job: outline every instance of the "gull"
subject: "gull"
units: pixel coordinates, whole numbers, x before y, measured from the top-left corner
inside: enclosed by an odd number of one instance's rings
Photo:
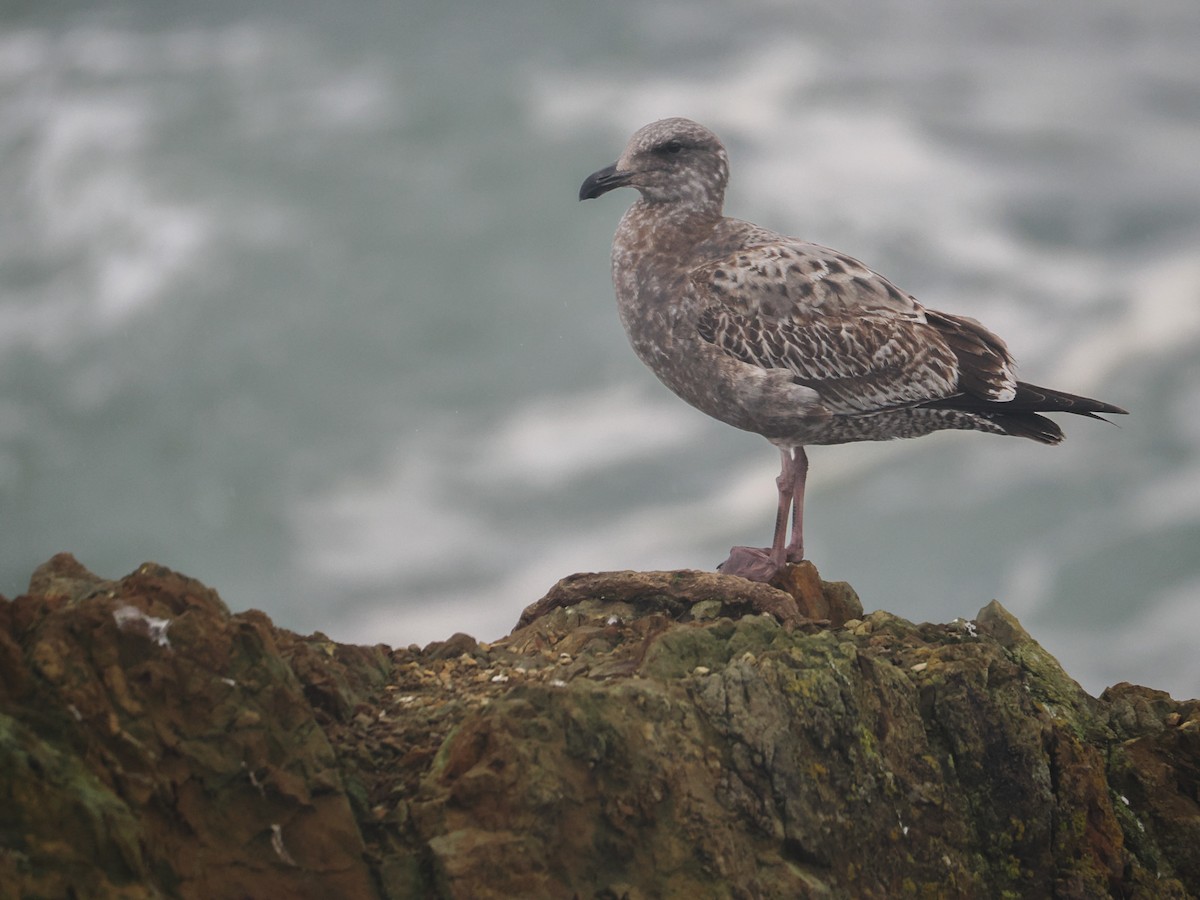
[[[690,119],[675,117],[652,122],[634,133],[617,162],[587,177],[578,198],[591,200],[619,187],[634,187],[641,195],[622,217],[612,244],[612,275],[620,318],[636,355],[680,398],[717,420],[764,437],[779,449],[782,459],[774,536],[771,548],[733,547],[719,570],[757,581],[771,581],[790,563],[804,559],[803,512],[808,463],[805,446],[916,437],[949,428],[1023,437],[1047,444],[1059,444],[1064,432],[1041,412],[1066,412],[1094,418],[1127,411],[1107,403],[1018,381],[1006,343],[974,319],[930,309],[849,255],[722,214],[729,169],[727,151],[714,133]]]

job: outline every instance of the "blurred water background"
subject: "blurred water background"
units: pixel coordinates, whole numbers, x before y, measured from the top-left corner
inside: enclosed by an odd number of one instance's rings
[[[353,642],[422,643],[461,630],[494,640],[559,577],[589,569],[713,567],[734,543],[766,543],[772,526],[777,453],[764,441],[708,420],[672,397],[631,354],[616,317],[608,276],[608,242],[631,192],[580,205],[575,192],[586,174],[612,161],[633,129],[663,115],[690,115],[717,130],[733,156],[728,212],[835,247],[867,261],[930,306],[977,317],[1006,338],[1028,380],[1117,402],[1133,412],[1116,426],[1071,418],[1062,447],[969,434],[811,450],[807,550],[826,578],[850,580],[866,603],[915,620],[948,621],[999,597],[1090,692],[1122,679],[1200,696],[1200,6],[1193,0],[814,2],[367,2],[41,3],[1,0],[0,18],[0,594],[21,594],[33,567],[62,549],[109,578],[154,559],[215,586],[233,609],[263,608],[282,626]]]

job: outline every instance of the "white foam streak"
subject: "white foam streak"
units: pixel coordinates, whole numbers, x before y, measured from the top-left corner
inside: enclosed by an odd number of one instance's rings
[[[26,186],[6,215],[20,218],[25,240],[15,252],[41,260],[54,274],[24,292],[25,315],[10,308],[6,316],[18,329],[6,338],[55,348],[97,330],[111,329],[162,299],[172,284],[198,262],[216,226],[202,208],[173,199],[151,177],[145,166],[155,131],[154,98],[119,85],[76,81],[81,70],[95,76],[112,76],[135,58],[118,35],[68,35],[57,43],[26,32],[0,43],[0,70],[7,74],[32,68],[21,80],[2,84],[0,113],[9,127],[10,172],[22,161]]]
[[[344,623],[334,636],[342,640],[369,640],[402,645],[443,639],[469,622],[469,631],[479,639],[492,640],[510,631],[524,606],[542,596],[557,580],[572,572],[620,569],[648,570],[690,568],[711,569],[719,560],[697,558],[695,547],[717,535],[763,527],[763,505],[773,493],[769,473],[756,466],[734,473],[717,493],[680,503],[641,508],[593,526],[580,522],[556,539],[542,540],[535,553],[522,555],[519,547],[508,547],[512,554],[507,565],[486,573],[475,587],[463,587],[452,592],[422,591],[405,593],[402,607],[383,595],[361,605],[362,613]],[[491,539],[504,541],[502,533],[491,532]]]
[[[554,136],[607,121],[624,140],[631,128],[659,118],[684,114],[726,133],[759,132],[774,127],[780,111],[817,65],[817,53],[808,45],[785,38],[764,46],[761,53],[742,59],[734,68],[714,71],[709,78],[683,77],[632,78],[622,74],[542,73],[531,79],[529,94],[534,124]]]
[[[295,515],[303,564],[320,577],[360,584],[382,583],[390,579],[421,580],[448,565],[461,565],[469,547],[474,568],[525,555],[512,528],[489,519],[488,495],[500,491],[560,490],[572,479],[686,444],[701,422],[684,407],[670,408],[640,400],[634,390],[619,386],[588,395],[538,399],[474,441],[443,432],[413,435],[384,471],[358,476],[300,504]]]
[[[11,253],[22,263],[33,261],[50,274],[16,292],[1,314],[6,326],[0,340],[57,352],[112,331],[172,298],[182,281],[197,274],[218,278],[223,269],[212,260],[222,244],[253,231],[254,223],[287,221],[286,211],[263,209],[261,200],[227,192],[189,195],[189,179],[170,169],[180,154],[171,146],[179,126],[173,106],[178,80],[201,75],[265,81],[259,90],[232,89],[227,95],[242,137],[277,138],[276,132],[320,135],[378,126],[393,114],[397,99],[388,71],[370,63],[335,70],[301,32],[252,24],[240,24],[215,30],[189,29],[159,34],[86,25],[58,32],[28,30],[0,36],[0,150],[8,159],[5,172],[21,181],[21,190],[0,214],[0,232],[16,232],[22,240],[0,243],[0,266]]]
[[[498,477],[556,487],[588,470],[655,455],[683,444],[696,435],[703,424],[701,418],[676,401],[648,402],[629,386],[615,385],[587,396],[545,398],[530,404],[498,428],[485,442],[489,450],[489,467]]]
[[[1200,259],[1192,251],[1175,256],[1151,261],[1126,275],[1123,294],[1127,298],[1118,315],[1090,333],[1075,336],[1070,345],[1062,349],[1060,369],[1086,384],[1098,384],[1124,367],[1145,359],[1168,354],[1195,345],[1200,336]]]
[[[462,556],[466,547],[487,547],[486,535],[461,498],[447,495],[447,490],[463,483],[446,470],[454,464],[435,448],[410,444],[382,473],[346,480],[323,495],[301,502],[293,515],[301,564],[314,576],[344,585],[362,587],[398,579],[417,579],[435,573]]]

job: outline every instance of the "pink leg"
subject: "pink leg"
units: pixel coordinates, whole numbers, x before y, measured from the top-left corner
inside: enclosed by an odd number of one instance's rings
[[[792,514],[796,477],[793,453],[789,450],[781,450],[782,465],[780,474],[777,478],[778,502],[775,528],[771,550],[771,559],[780,568],[785,564],[787,558],[785,544],[789,515]]]
[[[733,547],[728,559],[718,567],[723,573],[737,575],[755,581],[768,582],[786,566],[789,559],[798,560],[803,558],[801,521],[803,500],[803,490],[807,469],[807,458],[802,447],[795,450],[781,450],[781,472],[776,480],[778,492],[777,514],[772,546],[768,548]],[[795,517],[791,541],[785,545],[789,517]]]
[[[786,549],[786,559],[790,562],[798,562],[804,560],[803,527],[804,497],[808,463],[807,455],[803,447],[796,447],[794,453],[792,500],[793,506],[791,539]]]

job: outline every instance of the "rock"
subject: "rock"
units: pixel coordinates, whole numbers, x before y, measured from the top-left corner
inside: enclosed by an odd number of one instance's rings
[[[1120,738],[1110,747],[1108,762],[1108,782],[1119,800],[1114,805],[1133,850],[1159,871],[1177,875],[1193,895],[1200,895],[1196,880],[1200,869],[1200,819],[1195,812],[1200,801],[1200,703],[1174,703],[1166,693],[1122,683],[1107,689],[1100,698],[1110,711],[1110,722]]]
[[[432,659],[450,659],[467,654],[473,654],[479,649],[476,639],[469,635],[460,632],[453,635],[445,641],[432,642],[424,648],[423,654]]]
[[[150,563],[117,583],[96,578],[69,556],[59,555],[35,572],[29,594],[5,604],[6,641],[20,652],[15,673],[10,648],[0,703],[0,849],[0,884],[21,886],[16,896],[313,898],[378,896],[335,755],[296,676],[277,646],[278,633],[262,613],[231,614],[211,589]]]
[[[629,614],[663,613],[678,621],[689,621],[756,612],[773,617],[788,627],[815,623],[839,626],[862,615],[862,605],[853,589],[845,582],[823,582],[810,561],[788,566],[770,586],[715,572],[694,571],[581,573],[561,580],[541,599],[525,609],[518,623],[519,629],[556,609],[568,608],[584,600],[598,599],[612,604],[615,610],[626,609]],[[466,636],[456,634],[452,640]]]
[[[970,621],[916,625],[882,610],[866,614],[849,586],[821,581],[811,564],[789,567],[774,587],[703,572],[599,573],[566,578],[525,611],[512,635],[488,645],[461,633],[423,648],[352,647],[275,628],[262,613],[229,614],[215,592],[151,563],[116,583],[99,579],[64,555],[37,570],[28,593],[0,608],[0,896],[509,898],[1104,897],[1200,897],[1200,703],[1125,684],[1089,697],[997,602]]]

